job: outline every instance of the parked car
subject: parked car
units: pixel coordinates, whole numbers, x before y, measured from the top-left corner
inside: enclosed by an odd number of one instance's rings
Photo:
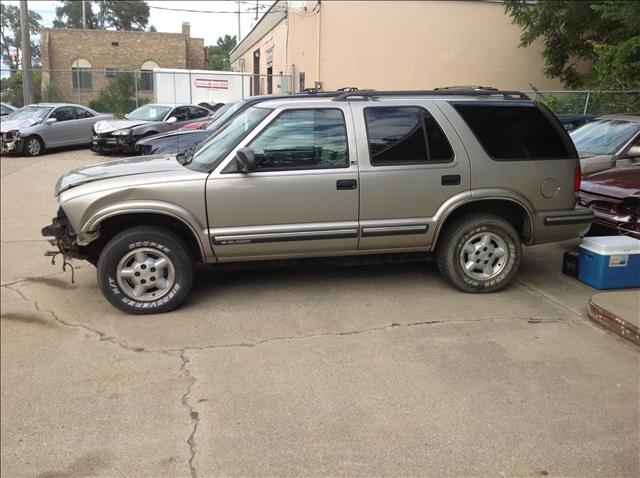
[[[583,174],[604,170],[614,167],[621,167],[628,166],[640,161],[640,151],[631,147],[637,145],[640,138],[640,115],[620,114],[603,116],[577,129],[570,134],[579,155]]]
[[[579,158],[568,135],[548,109],[521,93],[490,90],[435,91],[417,92],[349,92],[333,97],[274,98],[247,108],[196,150],[173,156],[138,157],[84,167],[62,176],[54,189],[60,208],[52,224],[41,230],[44,237],[52,237],[63,254],[96,263],[98,282],[105,297],[115,306],[129,313],[163,312],[178,306],[186,297],[194,279],[194,262],[215,263],[312,257],[401,253],[434,253],[440,270],[453,286],[465,292],[493,292],[505,287],[516,274],[522,254],[521,244],[533,245],[579,237],[588,230],[593,214],[589,208],[574,207],[580,179]]]
[[[595,115],[577,114],[558,114],[557,116],[559,120],[565,129],[570,132],[591,121],[597,117]]]
[[[615,168],[586,175],[582,178],[579,202],[582,206],[591,208],[594,213],[594,219],[590,232],[597,235],[629,235],[640,240],[640,164],[622,168]]]
[[[336,96],[341,92],[319,92],[314,90],[309,92],[284,95],[259,95],[246,98],[234,103],[228,103],[216,112],[211,121],[206,127],[194,129],[186,128],[143,138],[136,143],[136,151],[141,155],[176,153],[182,152],[198,145],[210,137],[226,123],[248,108],[261,102],[277,98],[283,99],[292,98],[309,97],[309,95],[325,97]]]
[[[17,108],[9,104],[5,103],[0,103],[0,116],[7,116],[11,114],[17,110]]]
[[[75,104],[59,103],[40,103],[23,107],[13,113],[0,123],[0,128],[2,136],[1,150],[3,154],[10,153],[21,153],[31,156],[37,156],[44,153],[49,148],[91,143],[92,129],[95,123],[113,118],[113,115],[100,113],[85,106]]]
[[[99,122],[94,127],[94,132],[92,140],[92,150],[101,153],[130,153],[135,152],[135,142],[141,138],[163,132],[174,130],[183,126],[190,122],[210,117],[214,112],[199,106],[193,105],[146,104],[126,115],[124,119],[117,119]]]

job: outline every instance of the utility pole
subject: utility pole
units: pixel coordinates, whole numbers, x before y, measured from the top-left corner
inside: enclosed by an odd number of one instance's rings
[[[21,35],[22,57],[22,82],[24,106],[33,103],[32,82],[32,73],[30,41],[27,0],[20,0],[20,17]]]
[[[83,30],[86,29],[86,1],[84,0],[82,0],[82,20]]]
[[[240,43],[241,39],[241,2],[242,1],[238,0],[238,13],[237,11],[238,19],[238,36],[237,43]]]

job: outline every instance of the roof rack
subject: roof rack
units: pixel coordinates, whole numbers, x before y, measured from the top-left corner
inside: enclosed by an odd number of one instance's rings
[[[498,96],[505,99],[524,100],[531,100],[526,94],[518,91],[498,90],[494,88],[468,87],[447,87],[443,88],[430,90],[385,91],[367,90],[361,90],[353,92],[347,92],[334,98],[334,101],[346,101],[352,98],[367,101],[373,98],[385,96],[488,96]]]

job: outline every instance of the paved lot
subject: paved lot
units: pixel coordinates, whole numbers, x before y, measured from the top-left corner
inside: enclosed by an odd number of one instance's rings
[[[443,282],[432,263],[352,267],[331,265],[283,267],[268,266],[253,270],[218,271],[202,268],[193,294],[179,311],[159,316],[128,317],[107,304],[99,292],[93,267],[76,263],[75,282],[41,254],[49,248],[38,233],[57,210],[51,191],[57,178],[63,171],[102,159],[85,150],[67,150],[35,159],[1,158],[2,249],[1,290],[1,468],[5,477],[130,476],[479,476],[596,476],[635,477],[640,475],[639,349],[591,324],[586,318],[587,301],[594,290],[559,273],[562,253],[574,242],[527,249],[517,282],[501,293],[479,296],[460,294]]]

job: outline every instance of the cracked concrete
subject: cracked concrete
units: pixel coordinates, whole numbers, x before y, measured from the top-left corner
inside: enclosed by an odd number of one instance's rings
[[[113,308],[100,296],[93,267],[77,264],[75,285],[42,255],[47,245],[39,239],[39,229],[56,211],[50,192],[59,173],[98,158],[79,150],[45,156],[36,162],[20,164],[21,158],[2,159],[2,292],[1,315],[2,392],[1,465],[4,476],[317,476],[441,476],[446,475],[567,476],[637,476],[640,472],[638,350],[585,321],[586,304],[592,289],[559,273],[561,255],[572,243],[526,249],[518,280],[500,294],[473,296],[454,292],[439,276],[433,264],[403,264],[350,267],[323,265],[220,271],[200,268],[195,290],[181,310],[158,316],[126,316]]]

